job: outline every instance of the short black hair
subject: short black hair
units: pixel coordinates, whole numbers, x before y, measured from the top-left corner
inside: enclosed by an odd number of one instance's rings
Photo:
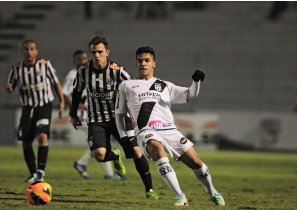
[[[145,53],[149,53],[149,54],[153,55],[154,61],[156,56],[155,53],[155,52],[153,48],[148,46],[143,46],[145,47],[141,47],[136,50],[136,58],[141,54]]]
[[[76,50],[73,54],[73,58],[78,55],[84,54],[88,54],[86,52],[80,49]]]
[[[108,46],[108,41],[106,40],[107,39],[101,36],[97,36],[93,38],[89,43],[89,47],[92,45],[97,45],[101,43],[104,44],[105,48],[108,49],[109,49]]]
[[[32,39],[26,39],[28,40],[24,40],[22,44],[22,50],[24,46],[24,45],[28,43],[34,43],[37,49],[38,49],[38,47],[36,41]]]

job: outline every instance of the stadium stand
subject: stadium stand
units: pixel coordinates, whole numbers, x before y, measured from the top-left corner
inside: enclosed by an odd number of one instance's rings
[[[188,85],[194,68],[202,68],[206,73],[206,79],[202,87],[199,99],[192,103],[173,107],[177,111],[191,111],[200,110],[213,111],[217,110],[276,111],[291,112],[296,105],[297,79],[296,47],[297,39],[297,18],[296,7],[289,7],[280,20],[271,22],[267,20],[267,13],[271,7],[271,2],[209,2],[206,9],[201,10],[176,8],[171,9],[172,14],[166,19],[143,20],[135,20],[135,10],[137,2],[94,2],[92,10],[94,16],[89,20],[85,20],[82,2],[48,2],[44,4],[49,6],[37,6],[33,3],[19,2],[0,2],[2,14],[12,5],[16,5],[12,11],[12,17],[2,18],[2,22],[14,18],[20,22],[10,22],[5,26],[5,30],[13,30],[18,29],[19,33],[10,33],[10,37],[6,36],[1,27],[0,40],[0,57],[1,63],[0,84],[4,88],[10,65],[19,59],[19,46],[22,39],[31,37],[37,40],[41,51],[41,55],[49,58],[57,69],[62,81],[71,65],[71,51],[80,48],[87,49],[87,44],[90,38],[98,34],[108,37],[114,60],[127,67],[130,73],[135,76],[134,52],[137,47],[144,45],[152,45],[158,53],[157,58],[160,62],[156,75],[162,78],[183,85]],[[2,88],[0,92],[2,98],[0,105],[18,105],[18,97],[6,94]],[[7,9],[1,6],[8,4]]]

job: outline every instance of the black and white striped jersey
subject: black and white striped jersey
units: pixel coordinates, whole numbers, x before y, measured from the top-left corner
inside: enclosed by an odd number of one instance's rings
[[[20,97],[20,101],[23,106],[30,106],[35,107],[42,106],[54,100],[54,97],[51,85],[56,85],[59,81],[56,72],[54,68],[51,64],[49,60],[43,59],[38,59],[34,65],[28,66],[25,65],[24,62],[16,64],[17,65],[12,66],[8,79],[8,83],[12,83],[14,87],[17,86],[19,91]]]
[[[85,88],[87,90],[88,106],[88,122],[108,122],[114,119],[115,105],[116,96],[119,85],[121,81],[130,79],[130,75],[120,66],[109,60],[106,68],[102,70],[95,69],[93,65],[93,61],[91,60],[86,64],[79,68],[76,80],[76,84],[72,96],[72,105],[70,115],[73,117],[77,116],[77,112],[82,93]]]

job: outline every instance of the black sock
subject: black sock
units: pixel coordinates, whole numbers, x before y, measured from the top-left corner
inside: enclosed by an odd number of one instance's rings
[[[114,153],[113,151],[109,150],[107,150],[105,156],[105,158],[103,162],[111,161],[116,160],[120,159],[119,158],[119,155]]]
[[[143,154],[140,158],[134,159],[135,166],[144,184],[146,189],[145,189],[147,193],[150,189],[153,189],[151,174],[149,169],[149,165],[147,160]]]
[[[38,149],[38,165],[37,163],[38,169],[44,170],[46,166],[48,155],[48,146],[39,146]]]
[[[30,174],[34,174],[36,171],[35,156],[34,151],[32,145],[31,146],[27,146],[23,147],[23,153],[25,161],[30,172]]]

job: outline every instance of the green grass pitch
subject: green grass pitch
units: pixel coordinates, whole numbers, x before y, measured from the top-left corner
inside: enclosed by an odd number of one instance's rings
[[[100,210],[125,209],[136,210],[141,209],[150,210],[163,209],[177,209],[172,206],[173,195],[159,176],[154,162],[149,160],[155,189],[162,198],[158,200],[149,200],[145,198],[144,188],[131,160],[125,160],[128,177],[126,181],[116,180],[104,180],[102,166],[93,159],[88,166],[92,179],[88,180],[82,179],[72,166],[74,160],[84,152],[86,148],[76,147],[72,148],[60,147],[50,147],[49,158],[46,170],[46,181],[53,186],[53,201],[47,206],[32,206],[26,203],[25,196],[25,189],[27,185],[23,181],[28,175],[20,146],[0,146],[0,210],[15,209],[44,209],[48,210],[55,209],[69,209]],[[226,207],[216,207],[202,189],[201,183],[197,181],[192,172],[181,163],[171,160],[172,165],[176,172],[182,189],[189,199],[189,209],[203,210],[220,209],[250,210],[267,209],[283,210],[297,209],[297,154],[256,152],[209,151],[198,151],[201,157],[210,169],[215,187],[223,194],[226,203]]]

